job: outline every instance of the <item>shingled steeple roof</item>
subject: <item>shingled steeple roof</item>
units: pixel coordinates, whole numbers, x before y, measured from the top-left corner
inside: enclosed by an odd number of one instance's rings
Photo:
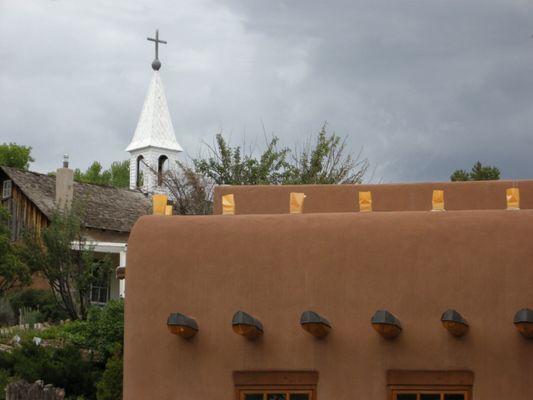
[[[149,87],[142,110],[133,138],[131,142],[125,150],[129,152],[140,149],[150,147],[154,147],[178,151],[183,151],[183,149],[177,141],[170,115],[162,82],[158,71],[154,69],[154,74]]]

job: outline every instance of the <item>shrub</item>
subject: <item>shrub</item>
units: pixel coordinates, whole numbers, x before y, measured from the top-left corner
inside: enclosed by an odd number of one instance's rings
[[[106,364],[106,368],[100,380],[97,384],[97,400],[122,400],[123,378],[123,363],[121,347],[117,345],[117,351],[113,356],[109,358]]]
[[[89,347],[95,350],[105,359],[114,354],[117,348],[117,342],[122,349],[124,330],[124,301],[120,299],[108,302],[104,308],[94,307],[89,311],[87,322],[88,343]]]
[[[35,310],[31,308],[24,307],[19,310],[19,320],[21,324],[28,324],[31,330],[33,329],[36,323],[45,321],[44,316],[39,310]]]
[[[45,330],[39,332],[38,336],[44,339],[53,340],[59,340],[64,343],[76,345],[81,348],[90,349],[88,345],[89,338],[88,329],[88,323],[85,321],[75,320],[77,321],[69,321],[63,324],[49,327]]]
[[[74,321],[50,327],[42,331],[28,331],[22,334],[22,345],[16,348],[10,353],[0,352],[0,370],[5,370],[8,376],[13,376],[31,382],[42,380],[66,391],[67,398],[109,400],[122,399],[122,356],[124,324],[123,320],[124,306],[123,300],[110,301],[105,307],[90,308],[87,321]],[[36,346],[31,341],[34,335],[49,341],[47,345]]]
[[[3,369],[0,369],[0,400],[5,400],[6,396],[5,390],[10,381],[9,374],[9,372]]]
[[[30,308],[34,310],[38,310],[41,314],[44,321],[49,321],[56,322],[60,320],[65,319],[68,317],[66,313],[62,308],[53,294],[50,290],[34,289],[27,289],[18,292],[11,296],[9,301],[12,309],[18,316],[19,310]]]
[[[124,301],[122,299],[109,301],[104,307],[93,306],[89,311],[87,321],[82,321],[78,320],[65,323],[65,324],[53,326],[39,333],[38,336],[44,339],[58,339],[62,341],[96,353],[99,360],[105,363],[107,359],[116,352],[117,345],[123,346],[124,322]]]
[[[64,388],[68,396],[75,396],[84,395],[90,398],[94,398],[95,394],[95,386],[97,381],[101,375],[101,367],[84,359],[83,355],[77,347],[70,345],[60,348],[37,346],[31,342],[24,342],[21,346],[15,349],[8,356],[11,366],[11,374],[28,382],[33,382],[37,380],[42,380],[55,386],[60,388]]]

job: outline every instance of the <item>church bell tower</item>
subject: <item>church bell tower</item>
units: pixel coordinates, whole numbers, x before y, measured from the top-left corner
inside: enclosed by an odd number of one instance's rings
[[[159,73],[161,63],[158,57],[158,47],[160,43],[166,44],[166,41],[160,40],[157,29],[155,38],[146,38],[150,41],[155,42],[155,58],[152,64],[153,74],[144,103],[138,123],[131,142],[125,150],[130,153],[130,189],[138,189],[148,194],[161,193],[168,193],[162,181],[167,171],[176,169],[179,153],[184,150],[177,141],[172,123],[162,82]]]

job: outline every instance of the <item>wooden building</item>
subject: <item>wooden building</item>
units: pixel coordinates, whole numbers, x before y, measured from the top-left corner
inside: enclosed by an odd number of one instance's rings
[[[215,213],[228,215],[199,216],[143,216],[133,228],[129,242],[127,274],[129,294],[125,314],[124,399],[253,400],[470,400],[533,399],[533,210],[533,181],[382,185],[219,187],[215,194]]]
[[[59,202],[73,200],[81,203],[84,211],[84,225],[88,243],[93,247],[96,253],[110,254],[115,265],[125,265],[125,261],[128,237],[132,226],[139,217],[150,212],[151,203],[149,198],[139,191],[92,184],[74,182],[72,170],[67,168],[58,169],[56,176],[48,175],[6,167],[0,167],[0,186],[2,190],[1,205],[7,209],[11,216],[11,231],[13,240],[19,240],[25,229],[41,229],[50,223]],[[108,281],[92,288],[92,302],[103,303],[112,298],[118,298],[124,291],[124,282],[110,276]]]

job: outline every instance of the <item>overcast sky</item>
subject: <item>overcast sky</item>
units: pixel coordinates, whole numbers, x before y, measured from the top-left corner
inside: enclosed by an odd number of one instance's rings
[[[264,145],[264,131],[279,136],[283,143],[291,147],[317,133],[326,120],[330,130],[347,137],[353,152],[361,147],[375,170],[374,179],[384,182],[446,180],[455,168],[468,168],[477,160],[500,167],[505,178],[533,178],[533,0],[484,0],[250,1],[145,1],[0,0],[0,142],[13,142],[32,146],[36,160],[31,169],[47,172],[60,166],[62,153],[69,153],[73,167],[86,168],[94,159],[106,164],[129,157],[124,151],[132,137],[152,73],[153,45],[145,39],[159,27],[161,38],[169,42],[160,49],[161,72],[178,141],[192,157],[221,130],[237,145],[243,141]]]

